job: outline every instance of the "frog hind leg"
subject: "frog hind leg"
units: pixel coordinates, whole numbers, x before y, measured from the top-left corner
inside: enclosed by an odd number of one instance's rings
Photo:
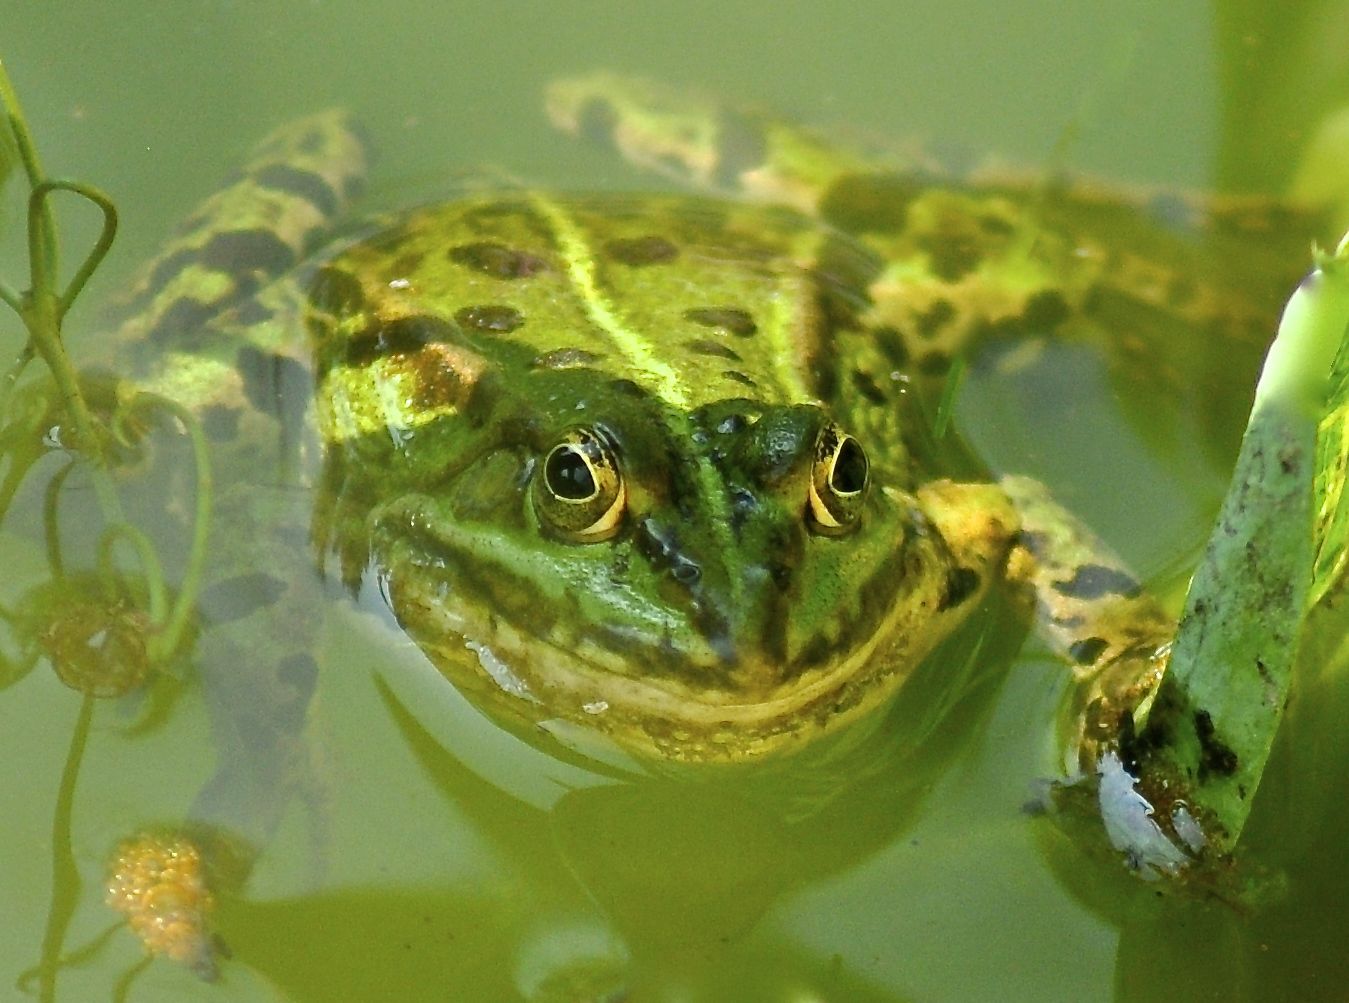
[[[359,128],[347,113],[333,109],[282,125],[263,140],[229,183],[198,205],[157,255],[149,261],[124,297],[114,306],[112,343],[122,346],[148,342],[153,349],[170,345],[185,332],[196,331],[241,305],[303,258],[334,217],[341,213],[361,187],[371,154]]]
[[[983,333],[1051,328],[1084,302],[1103,269],[1097,261],[1079,256],[1071,242],[1040,231],[1026,211],[1037,189],[1024,182],[987,190],[974,188],[919,148],[887,148],[854,143],[802,126],[768,111],[685,92],[638,78],[598,73],[554,82],[546,94],[547,115],[561,131],[613,145],[629,161],[703,188],[730,192],[757,201],[788,205],[854,238],[874,256],[870,281],[861,293],[871,306],[860,319],[870,328],[889,331],[917,372],[939,377],[972,336]]]
[[[1071,697],[1064,723],[1068,771],[1094,770],[1104,745],[1129,734],[1129,724],[1144,709],[1164,673],[1176,627],[1175,621],[1127,570],[1120,558],[1052,498],[1045,486],[1027,477],[1009,476],[1000,481],[1020,519],[1021,527],[1009,563],[1009,578],[1034,596],[1038,632],[1068,667],[1072,677]]]
[[[186,853],[206,861],[205,889],[177,889],[173,900],[198,912],[175,939],[143,939],[151,953],[188,961],[203,978],[215,977],[219,948],[208,917],[215,894],[241,885],[296,795],[312,794],[315,777],[305,734],[319,672],[313,655],[323,598],[307,548],[310,495],[294,475],[294,465],[258,462],[271,445],[282,455],[311,398],[304,327],[298,325],[305,295],[294,266],[359,188],[368,160],[366,145],[345,113],[327,112],[283,126],[264,141],[231,184],[201,204],[120,304],[122,318],[113,338],[119,370],[138,375],[137,387],[162,393],[198,415],[210,440],[216,477],[211,554],[198,610],[201,628],[191,653],[210,714],[217,767],[190,809],[185,826],[163,834],[162,852],[180,861]],[[127,898],[133,928],[157,929],[164,924],[161,894]]]
[[[916,175],[939,171],[939,164],[917,152],[879,156],[858,144],[850,145],[801,126],[766,109],[736,104],[646,79],[602,72],[552,81],[546,92],[546,110],[551,123],[562,132],[614,146],[627,161],[701,188],[733,192],[754,199],[789,205],[814,215],[833,184],[841,178],[900,172]]]
[[[973,340],[1013,337],[1031,343],[1046,337],[1105,341],[1127,366],[1143,355],[1156,374],[1154,347],[1198,339],[1169,337],[1173,328],[1224,334],[1258,358],[1288,289],[1305,267],[1308,236],[1316,231],[1314,214],[1259,198],[1197,195],[1108,185],[1043,170],[1019,171],[985,163],[954,169],[920,148],[866,144],[805,127],[765,110],[607,72],[555,81],[546,92],[547,113],[559,130],[613,145],[627,160],[700,187],[793,207],[851,236],[876,256],[866,296],[872,306],[862,319],[871,329],[885,329],[905,350],[910,370],[939,377]]]

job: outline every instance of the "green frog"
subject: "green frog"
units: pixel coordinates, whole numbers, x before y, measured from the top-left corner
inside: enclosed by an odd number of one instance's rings
[[[310,380],[323,469],[311,527],[321,563],[330,556],[351,588],[373,568],[400,623],[454,683],[517,719],[567,718],[662,759],[741,760],[811,740],[884,702],[931,649],[971,615],[994,582],[1035,592],[1050,636],[1081,681],[1163,649],[1172,626],[1113,557],[1028,481],[967,482],[943,477],[919,394],[974,337],[1096,337],[1121,301],[1246,340],[1268,338],[1282,283],[1180,272],[1197,254],[1166,228],[1182,210],[1229,234],[1261,225],[1252,205],[1167,204],[1164,221],[1086,184],[1050,190],[980,187],[917,164],[907,172],[768,116],[605,74],[554,84],[548,114],[559,128],[608,139],[631,161],[683,174],[699,186],[738,188],[739,201],[691,194],[559,196],[521,188],[479,193],[369,223],[354,236],[327,237],[364,170],[364,142],[340,114],[292,123],[265,142],[238,182],[206,204],[148,272],[118,340],[158,359],[152,387],[197,407],[223,451],[241,447],[259,471],[258,442],[279,441],[271,485],[302,481]],[[1118,675],[1136,701],[1149,684],[1134,664]],[[1111,227],[1147,236],[1116,247]]]
[[[233,184],[197,211],[133,291],[117,340],[152,388],[196,408],[219,453],[221,539],[231,540],[203,602],[205,664],[265,663],[269,671],[210,673],[223,767],[196,814],[225,825],[290,770],[281,736],[301,728],[317,669],[304,647],[314,616],[314,564],[354,591],[375,584],[402,627],[451,683],[513,728],[563,720],[647,759],[699,762],[743,761],[798,747],[845,727],[892,698],[919,663],[1002,588],[1022,597],[1075,680],[1070,756],[1086,763],[1155,688],[1175,624],[1114,556],[1032,480],[980,478],[945,461],[927,402],[974,339],[1100,338],[1125,347],[1159,323],[1260,344],[1271,335],[1288,272],[1253,259],[1247,270],[1214,267],[1185,234],[1195,228],[1220,241],[1244,240],[1267,223],[1255,202],[1124,196],[1087,183],[1026,184],[946,174],[937,165],[854,149],[773,116],[603,73],[553,85],[547,111],[558,128],[608,141],[632,162],[688,179],[702,194],[562,196],[513,186],[341,226],[366,167],[367,146],[346,117],[332,112],[287,125],[267,139]]]

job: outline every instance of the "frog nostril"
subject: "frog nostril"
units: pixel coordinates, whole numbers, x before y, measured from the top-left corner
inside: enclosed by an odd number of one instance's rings
[[[639,550],[657,570],[666,571],[677,581],[686,586],[693,586],[701,577],[702,572],[699,564],[681,552],[675,532],[650,519],[640,522],[636,539]]]
[[[701,576],[701,569],[697,564],[678,554],[671,568],[671,573],[675,579],[685,585],[693,585]]]

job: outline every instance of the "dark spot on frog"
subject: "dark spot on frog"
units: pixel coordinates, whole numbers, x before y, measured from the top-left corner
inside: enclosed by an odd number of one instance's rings
[[[958,281],[976,268],[982,259],[982,249],[978,240],[969,234],[954,229],[921,235],[916,244],[927,253],[932,272],[937,278],[950,282]]]
[[[695,340],[684,343],[684,348],[693,353],[726,359],[735,362],[741,362],[742,358],[735,350],[724,344],[709,340]]]
[[[610,382],[609,388],[616,395],[636,399],[644,399],[647,395],[640,385],[628,378],[621,378]]]
[[[1202,217],[1196,206],[1188,199],[1173,193],[1164,193],[1153,197],[1148,203],[1145,209],[1155,222],[1164,227],[1183,232],[1193,232],[1197,229]]]
[[[1014,226],[1011,220],[1000,214],[989,212],[979,215],[978,220],[979,227],[984,233],[994,237],[1003,237],[1010,236],[1014,231]]]
[[[533,369],[560,369],[581,368],[590,366],[602,360],[602,355],[577,348],[563,348],[550,351],[535,357],[528,366]]]
[[[200,256],[200,249],[195,247],[178,249],[159,260],[144,283],[143,291],[127,304],[126,311],[132,315],[144,312],[156,296],[160,295],[168,284],[181,272],[198,261]]]
[[[1099,637],[1090,637],[1073,642],[1068,648],[1068,655],[1077,665],[1092,665],[1106,649],[1109,643],[1106,639]]]
[[[1085,600],[1099,599],[1108,595],[1120,595],[1130,598],[1138,596],[1142,588],[1131,576],[1120,570],[1097,564],[1086,564],[1077,568],[1072,578],[1066,581],[1053,583],[1053,588],[1061,594],[1073,598]]]
[[[345,177],[343,181],[343,196],[345,200],[349,202],[354,201],[360,197],[365,190],[366,184],[365,177],[360,174],[352,174]]]
[[[909,354],[903,338],[895,328],[883,325],[872,330],[872,337],[888,362],[897,369],[901,370],[909,364]]]
[[[917,334],[924,339],[931,339],[937,336],[942,330],[956,315],[956,309],[948,299],[938,299],[916,317],[917,325]]]
[[[317,677],[318,671],[317,663],[311,655],[302,652],[291,655],[281,661],[277,668],[277,678],[291,688],[301,692],[308,692],[312,687]]]
[[[332,266],[325,266],[317,271],[310,285],[308,296],[310,303],[317,309],[339,317],[356,315],[365,309],[366,303],[362,285],[352,274]]]
[[[246,396],[255,409],[275,416],[285,429],[298,428],[310,397],[311,389],[310,375],[306,367],[291,358],[273,353],[266,353],[251,345],[246,345],[238,351],[237,363]]]
[[[1042,532],[1024,529],[1020,529],[1015,534],[1013,540],[1014,545],[1023,547],[1034,555],[1043,555],[1051,542],[1048,535]]]
[[[1069,305],[1060,291],[1055,289],[1042,289],[1033,294],[1028,301],[1023,312],[1021,326],[1031,334],[1047,334],[1052,332],[1070,316],[1071,312]]]
[[[826,221],[844,231],[862,233],[867,232],[880,233],[900,231],[907,225],[910,203],[926,185],[921,178],[891,174],[845,175],[836,180],[820,199],[819,213]]]
[[[286,657],[276,664],[276,679],[286,690],[279,707],[272,708],[271,713],[280,711],[272,725],[286,733],[294,733],[302,724],[310,703],[309,698],[318,676],[318,665],[312,656],[307,653],[301,652]]]
[[[767,153],[767,145],[763,122],[750,115],[728,112],[723,114],[719,122],[718,139],[718,159],[715,176],[717,185],[732,186],[738,183],[743,173],[764,163]]]
[[[389,356],[415,353],[429,344],[452,341],[456,333],[452,325],[444,319],[431,315],[408,315],[372,325],[349,340],[346,346],[346,359],[349,365],[358,366]]]
[[[258,185],[267,189],[298,197],[310,203],[325,217],[333,216],[341,206],[338,195],[322,176],[314,172],[283,163],[270,163],[254,173],[253,178]]]
[[[462,327],[490,333],[509,333],[520,327],[524,322],[524,318],[520,311],[508,306],[498,305],[476,305],[462,308],[455,313],[454,318]]]
[[[953,569],[948,573],[945,591],[938,607],[939,612],[956,607],[972,596],[979,589],[980,581],[978,573],[972,569],[963,567],[958,567]]]
[[[1217,774],[1221,776],[1231,776],[1236,772],[1239,762],[1236,753],[1216,736],[1216,731],[1210,714],[1205,710],[1196,710],[1193,717],[1195,733],[1200,743],[1201,753],[1199,768],[1199,776],[1202,781],[1208,774]]]
[[[884,262],[881,257],[844,235],[831,233],[824,238],[816,254],[816,260],[812,273],[820,287],[826,309],[833,315],[851,318],[870,304],[868,290],[884,269]]]
[[[224,624],[243,618],[261,609],[274,605],[286,591],[287,585],[283,579],[261,572],[253,572],[216,582],[202,591],[200,601],[201,614],[212,624]]]
[[[204,303],[192,297],[182,297],[175,300],[146,334],[147,340],[155,342],[177,341],[181,338],[195,336],[213,318],[219,313],[220,305],[215,303]]]
[[[925,354],[917,360],[917,370],[924,375],[936,376],[944,374],[950,366],[950,358],[946,353],[939,351],[933,351]]]
[[[611,142],[618,119],[618,115],[610,103],[602,98],[596,97],[586,102],[577,114],[577,134],[585,141],[607,146]]]
[[[328,315],[319,313],[310,313],[305,316],[304,325],[314,345],[325,345],[336,334],[336,326]]]
[[[1261,679],[1266,685],[1271,686],[1276,684],[1267,666],[1263,660],[1257,657],[1255,661],[1257,672]]]
[[[638,267],[667,262],[675,260],[679,253],[678,248],[670,241],[656,234],[634,238],[617,238],[607,241],[603,246],[604,253],[610,259],[632,267]]]
[[[292,266],[295,260],[295,251],[277,234],[268,229],[257,228],[253,229],[226,231],[215,235],[201,248],[199,260],[201,264],[236,276],[248,272],[260,272],[268,276],[278,275]]]
[[[742,309],[730,307],[687,308],[682,314],[685,319],[705,327],[719,328],[741,337],[749,337],[757,333],[757,326],[749,313]]]
[[[234,309],[231,318],[231,326],[248,327],[264,323],[271,320],[275,317],[275,312],[255,296],[247,299]]]
[[[1199,284],[1193,276],[1179,269],[1171,277],[1167,284],[1166,291],[1166,303],[1174,309],[1183,309],[1193,300],[1200,288]]]
[[[888,399],[885,393],[870,374],[862,370],[852,370],[852,382],[855,389],[869,402],[876,405],[885,405]]]
[[[757,382],[744,373],[737,370],[725,370],[721,373],[723,377],[737,383],[752,388],[757,386]]]
[[[451,248],[448,253],[449,258],[454,262],[495,278],[510,280],[531,277],[541,272],[551,270],[545,258],[533,253],[514,249],[493,241],[483,241]]]
[[[203,409],[200,416],[203,430],[210,441],[221,443],[231,442],[237,435],[240,416],[240,409],[222,404],[215,404]]]

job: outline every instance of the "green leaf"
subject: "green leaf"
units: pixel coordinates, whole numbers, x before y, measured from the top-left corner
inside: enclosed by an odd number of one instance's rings
[[[1349,338],[1345,338],[1335,358],[1326,409],[1318,427],[1314,486],[1316,510],[1315,535],[1316,557],[1314,571],[1312,603],[1320,603],[1326,595],[1342,583],[1349,563],[1349,495],[1345,491],[1346,474],[1349,470]]]
[[[1284,712],[1306,616],[1313,605],[1343,573],[1346,520],[1343,501],[1345,434],[1345,336],[1349,315],[1349,239],[1331,256],[1322,255],[1289,301],[1263,371],[1233,479],[1215,529],[1193,579],[1167,672],[1146,720],[1147,773],[1179,787],[1206,822],[1208,841],[1220,853],[1231,850],[1242,830]]]

